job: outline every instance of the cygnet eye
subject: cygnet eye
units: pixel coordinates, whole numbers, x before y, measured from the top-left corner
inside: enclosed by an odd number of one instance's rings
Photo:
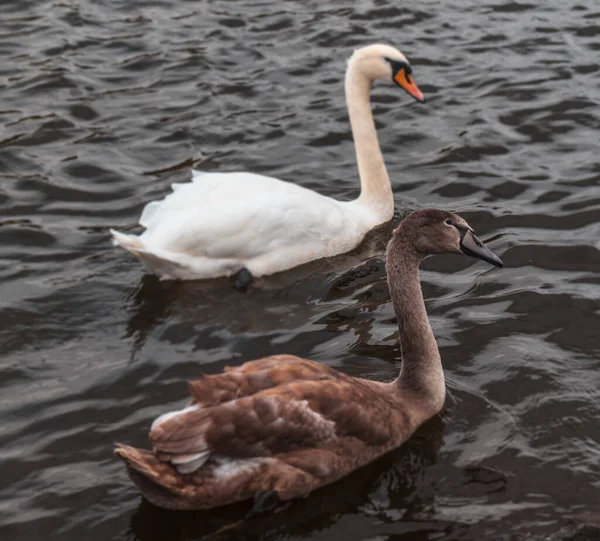
[[[448,218],[443,222],[447,225],[448,225],[452,226],[453,225],[451,220],[452,219]]]

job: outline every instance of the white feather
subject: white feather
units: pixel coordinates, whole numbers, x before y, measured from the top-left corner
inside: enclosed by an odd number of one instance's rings
[[[201,405],[197,404],[194,404],[180,410],[165,413],[156,418],[152,424],[150,431],[152,432],[153,430],[160,429],[160,425],[166,421],[175,417],[189,412],[194,411],[201,409]]]
[[[192,473],[202,467],[211,455],[210,451],[206,451],[201,453],[197,453],[192,455],[176,455],[171,459],[171,463],[174,464],[179,473],[184,474]]]
[[[217,463],[213,469],[213,476],[219,480],[226,480],[239,474],[245,473],[258,467],[265,461],[261,458],[249,459],[231,459],[219,457],[220,458],[215,459]]]

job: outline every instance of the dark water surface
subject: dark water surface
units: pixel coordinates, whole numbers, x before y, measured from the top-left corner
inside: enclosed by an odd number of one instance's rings
[[[81,1],[5,0],[0,7],[0,278],[0,539],[124,540],[240,539],[255,540],[460,540],[545,538],[600,506],[600,216],[599,105],[600,5],[597,0],[526,2],[471,0],[403,2],[375,1]],[[189,179],[192,165],[211,171],[250,170],[284,178],[339,198],[355,197],[359,186],[343,93],[344,64],[354,47],[379,41],[397,44],[412,60],[416,79],[429,101],[419,106],[393,86],[378,86],[372,95],[380,139],[393,184],[399,217],[420,205],[459,210],[503,258],[507,267],[499,272],[455,256],[431,258],[422,267],[424,293],[445,366],[449,393],[446,413],[425,425],[406,446],[346,479],[278,512],[243,520],[245,506],[207,513],[167,513],[142,502],[111,449],[116,440],[144,446],[152,418],[184,403],[185,379],[264,355],[283,352],[307,356],[354,375],[388,381],[399,370],[395,323],[386,285],[382,257],[390,227],[374,234],[357,252],[263,280],[245,296],[233,291],[228,280],[199,283],[161,283],[144,273],[134,258],[111,247],[107,227],[132,228],[145,202],[164,196],[173,182]]]

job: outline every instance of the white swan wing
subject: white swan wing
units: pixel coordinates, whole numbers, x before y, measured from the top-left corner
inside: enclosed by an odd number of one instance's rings
[[[164,215],[165,220],[154,220],[141,238],[146,246],[158,248],[195,257],[206,257],[214,259],[232,258],[246,260],[283,249],[288,249],[302,245],[318,245],[326,252],[331,242],[339,241],[340,237],[351,231],[345,231],[349,226],[348,212],[336,201],[313,192],[304,194],[286,193],[269,193],[256,195],[252,198],[222,201],[217,205],[203,205]]]
[[[139,220],[140,225],[149,228],[167,220],[171,214],[176,214],[189,209],[199,209],[234,201],[246,199],[264,193],[301,192],[310,191],[297,185],[271,177],[245,172],[229,172],[225,173],[192,171],[192,178],[191,182],[172,184],[172,192],[162,200],[148,203],[145,207]]]

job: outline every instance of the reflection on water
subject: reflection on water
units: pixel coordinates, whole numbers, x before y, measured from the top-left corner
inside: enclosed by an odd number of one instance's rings
[[[0,416],[0,538],[18,541],[54,536],[64,539],[346,539],[471,541],[569,538],[573,522],[595,524],[599,515],[600,323],[600,171],[597,158],[600,9],[596,1],[527,3],[504,0],[424,2],[406,7],[386,0],[257,3],[245,0],[200,2],[36,2],[12,0],[3,4],[0,31],[2,50],[0,164]],[[358,178],[343,96],[344,62],[355,46],[381,41],[398,45],[409,55],[427,104],[412,103],[393,86],[377,85],[372,104],[397,203],[395,222],[420,205],[459,211],[506,262],[500,272],[456,256],[429,258],[422,266],[423,289],[447,374],[448,398],[444,415],[426,424],[406,446],[345,479],[275,513],[253,516],[246,505],[208,513],[167,513],[142,502],[111,449],[115,440],[145,447],[152,418],[185,402],[185,380],[260,356],[284,352],[310,357],[351,374],[385,381],[399,371],[396,322],[389,299],[382,256],[393,223],[374,232],[355,252],[256,281],[245,296],[232,289],[229,279],[195,283],[160,282],[109,243],[108,227],[132,229],[145,202],[164,196],[172,183],[188,180],[192,166],[212,171],[250,170],[279,177],[345,200],[357,196]]]

